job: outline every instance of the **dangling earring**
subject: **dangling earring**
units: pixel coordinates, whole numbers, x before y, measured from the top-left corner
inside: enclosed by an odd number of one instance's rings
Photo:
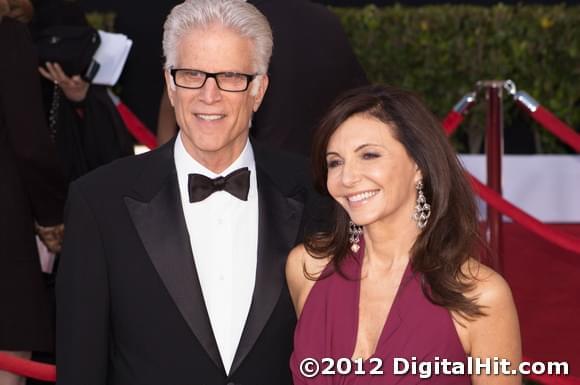
[[[417,197],[415,209],[412,217],[416,222],[417,227],[422,230],[426,227],[429,218],[431,214],[431,206],[428,204],[423,191],[423,184],[421,180],[416,183]]]
[[[360,239],[360,235],[363,233],[362,226],[357,225],[351,221],[349,221],[349,241],[351,244],[350,248],[353,253],[357,253],[359,251],[360,247],[359,243]]]

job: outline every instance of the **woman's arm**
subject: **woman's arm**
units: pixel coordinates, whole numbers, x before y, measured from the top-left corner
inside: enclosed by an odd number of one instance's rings
[[[486,316],[479,317],[467,324],[467,334],[471,357],[489,358],[493,361],[496,356],[500,360],[505,359],[511,363],[509,370],[516,369],[521,361],[521,339],[517,313],[510,289],[503,277],[483,264],[476,268],[473,294],[477,299],[477,303],[482,306]],[[472,375],[472,381],[474,385],[521,385],[521,375],[483,375]]]
[[[286,278],[289,290],[297,316],[300,317],[302,309],[310,291],[316,282],[315,278],[322,272],[330,258],[315,258],[308,254],[302,243],[291,250],[288,256],[286,266]],[[307,277],[304,270],[313,276]]]

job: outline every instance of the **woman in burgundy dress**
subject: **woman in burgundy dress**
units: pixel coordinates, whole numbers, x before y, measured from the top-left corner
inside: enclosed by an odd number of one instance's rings
[[[331,232],[315,234],[289,254],[286,273],[289,287],[299,319],[295,334],[295,347],[290,363],[295,385],[312,384],[352,385],[399,384],[522,384],[519,374],[502,374],[499,363],[503,358],[511,363],[509,371],[517,367],[522,356],[517,315],[509,287],[499,274],[480,263],[476,257],[481,246],[474,198],[461,166],[438,121],[414,94],[387,86],[368,86],[351,91],[340,98],[328,112],[315,136],[312,160],[317,187],[336,201],[335,227]],[[498,374],[477,373],[477,363],[485,364],[489,357],[489,368],[500,367]]]

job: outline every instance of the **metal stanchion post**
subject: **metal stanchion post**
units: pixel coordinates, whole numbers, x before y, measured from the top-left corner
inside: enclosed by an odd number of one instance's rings
[[[501,178],[501,159],[503,151],[503,121],[502,98],[502,92],[505,82],[503,81],[482,81],[477,84],[484,89],[488,105],[487,110],[486,135],[487,184],[492,189],[501,195],[502,193]],[[503,269],[502,242],[502,214],[494,208],[489,205],[487,207],[487,226],[486,233],[492,253],[490,260],[493,268],[500,273]]]

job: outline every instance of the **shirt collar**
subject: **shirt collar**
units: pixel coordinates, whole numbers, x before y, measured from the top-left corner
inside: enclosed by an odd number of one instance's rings
[[[244,148],[236,160],[223,171],[217,174],[208,169],[190,155],[185,148],[185,147],[181,138],[181,131],[180,131],[175,141],[174,150],[174,158],[178,175],[186,175],[192,173],[197,173],[212,178],[219,176],[225,176],[237,169],[247,167],[255,176],[255,163],[254,152],[248,138]]]

